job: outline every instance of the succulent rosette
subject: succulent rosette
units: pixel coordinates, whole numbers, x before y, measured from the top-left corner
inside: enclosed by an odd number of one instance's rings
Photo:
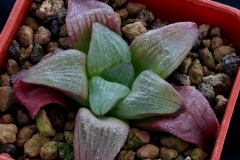
[[[122,39],[119,25],[112,8],[102,2],[89,0],[69,0],[66,21],[69,35],[75,48],[58,52],[25,71],[15,78],[13,86],[16,100],[27,108],[32,118],[37,114],[41,107],[51,103],[56,103],[66,108],[69,108],[69,98],[77,102],[79,110],[76,119],[74,135],[74,149],[75,159],[114,159],[127,138],[129,129],[129,125],[136,126],[149,130],[168,132],[185,140],[194,144],[203,149],[209,149],[215,140],[219,127],[218,121],[207,100],[193,87],[174,87],[165,80],[181,63],[193,46],[198,36],[198,29],[196,24],[192,22],[182,22],[171,24],[167,26],[149,31],[138,37],[129,45]]]

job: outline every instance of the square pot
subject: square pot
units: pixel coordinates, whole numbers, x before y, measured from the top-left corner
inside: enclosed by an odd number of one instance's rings
[[[240,10],[221,4],[216,2],[205,0],[153,0],[149,1],[141,0],[130,0],[130,2],[135,2],[142,3],[146,5],[148,10],[150,10],[156,17],[160,17],[168,22],[193,21],[199,25],[204,24],[208,24],[212,26],[218,26],[221,30],[221,34],[232,43],[236,46],[237,50],[240,51],[240,32],[237,32],[239,28],[240,24]],[[7,58],[7,53],[8,47],[10,43],[14,38],[15,34],[18,29],[22,25],[27,13],[28,9],[32,2],[31,0],[17,0],[14,6],[7,22],[0,36],[0,70],[3,71],[5,62]],[[222,120],[220,128],[211,157],[211,160],[216,160],[220,159],[221,154],[223,146],[228,129],[229,125],[237,98],[239,93],[240,87],[239,82],[240,84],[240,71],[238,71],[229,99],[225,112],[224,116]],[[0,160],[3,159],[9,159],[0,156]]]

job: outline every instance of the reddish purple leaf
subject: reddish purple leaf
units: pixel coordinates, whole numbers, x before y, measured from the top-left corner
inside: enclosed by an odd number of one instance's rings
[[[209,150],[213,147],[219,128],[219,123],[211,107],[208,102],[202,94],[193,87],[187,86],[183,86],[181,87],[177,87],[175,88],[179,93],[181,95],[184,102],[185,108],[182,112],[175,116],[163,117],[159,117],[149,118],[149,119],[136,122],[134,125],[140,128],[148,130],[168,132],[184,140],[194,144],[200,148],[205,150]]]
[[[113,9],[108,5],[102,2],[97,1],[93,0],[69,0],[68,5],[68,10],[66,18],[66,22],[68,33],[69,36],[74,44],[74,48],[83,52],[87,54],[90,42],[92,30],[92,24],[95,22],[99,22],[118,34],[121,35],[120,26],[115,15],[115,13]]]
[[[29,114],[33,119],[40,109],[42,107],[49,104],[55,103],[67,109],[66,107],[68,106],[67,103],[68,102],[66,96],[65,96],[60,92],[51,88],[40,86],[28,83],[22,82],[21,79],[24,74],[19,76],[15,79],[13,86],[14,92],[14,96],[15,100],[26,107],[29,112]]]

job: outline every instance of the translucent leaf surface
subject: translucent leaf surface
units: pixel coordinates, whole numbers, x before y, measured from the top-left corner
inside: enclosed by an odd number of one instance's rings
[[[46,87],[35,85],[28,83],[22,82],[21,79],[24,74],[19,76],[15,79],[13,86],[15,100],[26,107],[29,112],[29,114],[33,120],[35,116],[42,107],[46,105],[54,103],[59,105],[65,108],[68,106],[68,100],[66,96],[65,96],[60,92],[54,89]]]
[[[69,0],[68,3],[68,10],[66,18],[66,22],[68,34],[70,38],[74,44],[74,48],[83,52],[87,54],[90,42],[92,30],[92,26],[94,22],[98,22],[101,23],[106,26],[113,31],[120,35],[121,34],[120,30],[120,26],[117,20],[114,12],[112,8],[108,5],[104,3],[98,1],[92,0]]]
[[[100,119],[96,118],[89,110],[85,108],[81,108],[78,112],[76,119],[74,134],[74,159],[77,160],[112,160],[117,154],[127,138],[129,127],[126,123],[122,121],[112,117],[103,117]]]
[[[94,23],[93,28],[93,30],[91,42],[88,54],[88,59],[87,68],[89,77],[98,76],[102,74],[102,72],[109,68],[114,66],[124,61],[129,61],[131,60],[131,56],[130,49],[127,43],[118,35],[99,23]]]
[[[120,84],[122,84],[128,87],[129,88],[131,88],[134,81],[135,76],[133,67],[131,63],[129,62],[123,62],[119,64],[108,69],[102,73],[101,77],[102,77],[106,80],[112,82],[116,82]]]
[[[160,117],[156,117],[145,120],[139,121],[133,124],[133,125],[143,129],[149,130],[160,131],[168,132],[188,142],[190,142],[205,150],[211,150],[215,142],[219,128],[219,123],[211,107],[208,102],[202,94],[197,90],[193,87],[187,86],[183,86],[181,87],[176,87],[176,89],[182,97],[184,102],[184,106],[185,108],[180,114],[176,116]]]
[[[177,92],[171,85],[161,78],[158,75],[151,71],[144,71],[136,78],[133,84],[131,93],[113,109],[113,114],[117,117],[124,119],[140,119],[145,118],[156,115],[166,114],[170,114],[175,112],[180,109],[183,104],[181,97]]]
[[[89,97],[90,105],[92,112],[96,115],[101,116],[105,114],[110,110],[120,101],[124,98],[130,93],[130,89],[123,85],[113,82],[109,82],[100,77],[94,77],[90,79],[89,84]]]
[[[24,72],[24,76],[22,76],[21,81],[28,83],[40,85],[45,86],[56,89],[67,95],[81,104],[87,106],[88,104],[88,81],[86,73],[86,55],[83,53],[76,50],[70,49],[71,50],[66,50],[56,54],[40,62],[36,65]]]
[[[197,38],[198,34],[198,28],[196,24],[191,22],[181,22],[177,23],[171,24],[164,27],[147,32],[139,36],[131,43],[130,47],[132,55],[132,61],[135,71],[137,75],[145,70],[152,70],[164,79],[168,77],[181,63],[194,44]]]

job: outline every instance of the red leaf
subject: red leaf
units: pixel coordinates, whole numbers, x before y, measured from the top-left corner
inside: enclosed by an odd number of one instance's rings
[[[51,88],[40,86],[28,83],[22,82],[21,79],[24,74],[23,75],[19,75],[15,80],[13,85],[14,95],[15,100],[25,106],[29,112],[29,114],[33,119],[40,109],[42,107],[49,104],[55,103],[67,109],[66,107],[68,106],[67,103],[68,102],[66,97],[60,92]]]
[[[168,132],[188,142],[192,143],[201,148],[205,150],[209,150],[213,147],[219,128],[219,123],[211,107],[208,102],[202,94],[193,87],[187,86],[180,87],[175,88],[179,93],[181,95],[184,102],[185,108],[182,112],[174,117],[171,116],[167,117],[159,117],[149,118],[149,119],[136,122],[134,125],[140,128],[148,130]]]

